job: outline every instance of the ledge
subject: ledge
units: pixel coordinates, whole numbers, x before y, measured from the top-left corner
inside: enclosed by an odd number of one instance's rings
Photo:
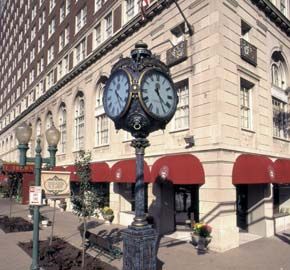
[[[290,23],[289,19],[284,16],[276,6],[272,4],[269,0],[251,0],[251,2],[257,6],[260,10],[264,11],[265,15],[273,22],[274,22],[276,26],[280,28],[289,38],[290,36]]]

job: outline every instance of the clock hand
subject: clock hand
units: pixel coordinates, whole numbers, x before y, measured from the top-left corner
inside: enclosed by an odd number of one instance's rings
[[[164,113],[166,112],[163,104],[165,104],[165,103],[162,97],[160,96],[158,84],[156,84],[155,92],[156,92],[160,100],[160,102],[162,109]]]
[[[122,100],[120,96],[116,90],[115,91],[115,95],[116,93],[118,103],[120,108],[121,108],[121,102],[119,101],[123,101]]]

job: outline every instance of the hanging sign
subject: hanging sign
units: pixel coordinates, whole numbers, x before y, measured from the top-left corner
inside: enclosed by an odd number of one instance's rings
[[[42,190],[41,186],[30,186],[29,189],[29,205],[42,205]]]
[[[60,198],[65,198],[70,196],[70,172],[48,171],[42,171],[41,179],[42,187],[44,191],[47,198],[55,197]]]

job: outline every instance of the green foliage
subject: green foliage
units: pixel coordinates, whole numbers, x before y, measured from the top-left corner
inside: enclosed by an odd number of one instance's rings
[[[91,169],[90,168],[91,156],[91,152],[80,151],[78,159],[77,158],[75,162],[76,170],[77,174],[80,181],[80,189],[78,193],[73,195],[72,200],[73,208],[73,212],[80,217],[89,217],[95,215],[96,208],[99,208],[102,203],[102,197],[91,187],[90,182]]]

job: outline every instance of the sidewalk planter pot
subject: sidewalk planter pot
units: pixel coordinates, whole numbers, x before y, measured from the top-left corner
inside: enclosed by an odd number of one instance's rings
[[[105,221],[105,223],[111,223],[114,217],[114,214],[112,209],[108,207],[105,207],[101,210],[102,214],[102,215]]]
[[[105,221],[105,223],[112,223],[113,219],[114,219],[114,215],[108,215],[110,214],[107,215],[103,214],[103,217]]]
[[[61,212],[62,212],[66,211],[67,205],[68,204],[64,201],[61,201],[59,204],[59,206],[61,210]]]
[[[211,241],[212,238],[210,237],[206,237],[200,236],[194,233],[191,234],[192,242],[192,243],[198,250],[203,251],[204,251],[208,250],[208,246]]]
[[[42,220],[41,223],[42,227],[46,228],[48,226],[48,222],[50,222],[46,219]]]

